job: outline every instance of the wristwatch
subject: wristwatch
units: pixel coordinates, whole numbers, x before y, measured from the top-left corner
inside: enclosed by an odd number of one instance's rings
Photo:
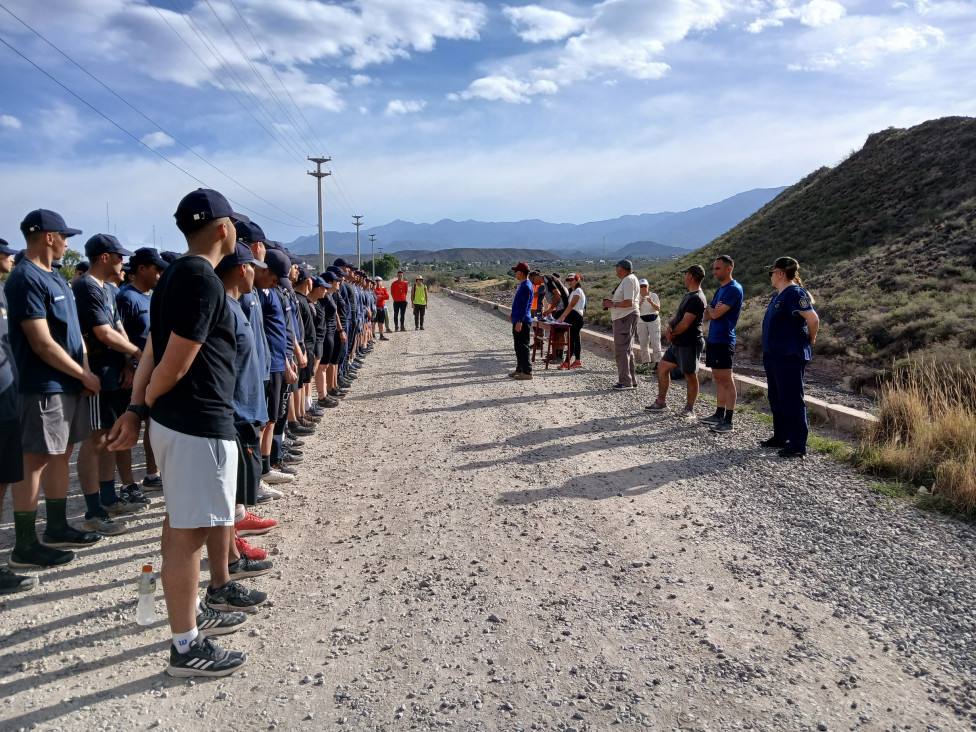
[[[148,420],[150,416],[150,408],[143,404],[130,404],[125,411],[135,413],[142,421]]]

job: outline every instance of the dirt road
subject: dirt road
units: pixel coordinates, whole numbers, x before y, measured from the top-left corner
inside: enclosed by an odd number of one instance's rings
[[[395,334],[369,357],[353,392],[307,443],[304,469],[286,498],[261,507],[281,527],[254,542],[273,551],[274,573],[248,581],[273,597],[243,630],[218,642],[249,653],[247,671],[224,679],[189,681],[164,676],[168,638],[159,594],[160,622],[146,630],[135,624],[136,577],[143,562],[158,564],[159,509],[155,506],[125,535],[104,541],[64,569],[44,572],[36,590],[0,601],[0,727],[5,729],[328,729],[601,730],[610,728],[823,730],[965,729],[973,689],[968,651],[947,644],[973,631],[972,529],[877,499],[858,477],[820,457],[785,463],[755,447],[765,429],[742,418],[731,436],[716,436],[674,414],[644,415],[650,384],[635,393],[609,393],[615,370],[605,357],[584,353],[585,371],[539,371],[532,382],[505,378],[514,363],[507,323],[488,313],[435,297],[424,330]],[[929,604],[912,598],[951,580],[952,592]],[[0,539],[6,548],[14,541],[8,497]],[[950,618],[957,626],[944,631],[929,615]],[[82,511],[81,497],[74,493],[68,508]]]

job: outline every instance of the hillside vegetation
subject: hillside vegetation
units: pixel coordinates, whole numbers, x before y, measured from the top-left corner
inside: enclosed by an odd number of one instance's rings
[[[736,260],[735,276],[745,287],[747,303],[739,323],[740,341],[747,351],[759,351],[762,315],[772,293],[764,267],[780,256],[792,256],[800,262],[803,282],[814,295],[822,324],[815,355],[832,358],[853,373],[869,374],[898,360],[926,355],[945,363],[971,364],[976,335],[973,319],[976,300],[976,119],[956,117],[930,121],[908,129],[889,129],[869,136],[863,148],[834,168],[821,168],[800,181],[733,229],[691,254],[650,271],[651,287],[661,293],[667,320],[683,294],[681,271],[692,263],[702,264],[708,273],[704,285],[709,295],[716,289],[710,266],[717,254],[728,253]]]

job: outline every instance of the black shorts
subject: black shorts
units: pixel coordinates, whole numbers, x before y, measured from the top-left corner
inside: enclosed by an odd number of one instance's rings
[[[322,345],[321,361],[320,365],[327,365],[331,363],[332,356],[332,352],[334,345],[335,335],[335,331],[327,331]]]
[[[112,428],[117,420],[126,410],[130,402],[131,389],[108,391],[102,390],[96,395],[87,397],[89,401],[91,425],[91,430],[108,430]]]
[[[329,363],[333,365],[338,365],[341,359],[343,343],[339,332],[337,331],[333,333],[333,347]]]
[[[284,376],[284,372],[272,372],[268,381],[265,382],[266,386],[266,394],[268,406],[269,422],[276,422],[281,416],[285,408],[284,395],[286,386]]]
[[[262,472],[262,460],[260,444],[260,426],[252,423],[237,425],[238,467],[236,497],[236,504],[255,505],[258,487]]]
[[[23,480],[23,453],[21,437],[21,425],[19,417],[14,419],[0,422],[0,485],[14,483]]]
[[[734,344],[724,343],[716,343],[708,342],[706,346],[705,365],[711,369],[725,370],[733,368],[733,357],[735,349]]]
[[[374,323],[385,323],[385,308],[377,308],[375,316],[373,320]]]
[[[310,364],[299,369],[299,384],[304,385],[310,383],[314,375],[314,367],[310,362]]]
[[[703,347],[703,343],[700,340],[695,346],[679,346],[671,344],[662,358],[662,362],[675,363],[683,375],[697,374],[699,368],[701,355]]]

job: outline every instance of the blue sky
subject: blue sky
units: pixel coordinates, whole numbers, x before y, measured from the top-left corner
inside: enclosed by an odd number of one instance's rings
[[[272,237],[287,241],[315,231],[316,197],[306,155],[332,155],[334,176],[324,179],[326,228],[351,230],[351,214],[363,214],[366,228],[398,219],[429,223],[443,218],[507,221],[531,218],[573,223],[704,205],[751,188],[791,184],[821,165],[835,165],[874,131],[949,115],[976,116],[976,4],[970,0],[608,0],[593,3],[556,0],[528,4],[442,0],[0,0],[6,8],[124,99],[120,100],[0,7],[0,38],[126,130],[131,137],[0,43],[0,236],[19,243],[18,224],[26,210],[51,207],[87,234],[106,230],[106,203],[113,233],[133,245],[161,241],[163,248],[181,249],[171,215],[180,196],[200,184],[150,151],[154,150],[250,210]]]

